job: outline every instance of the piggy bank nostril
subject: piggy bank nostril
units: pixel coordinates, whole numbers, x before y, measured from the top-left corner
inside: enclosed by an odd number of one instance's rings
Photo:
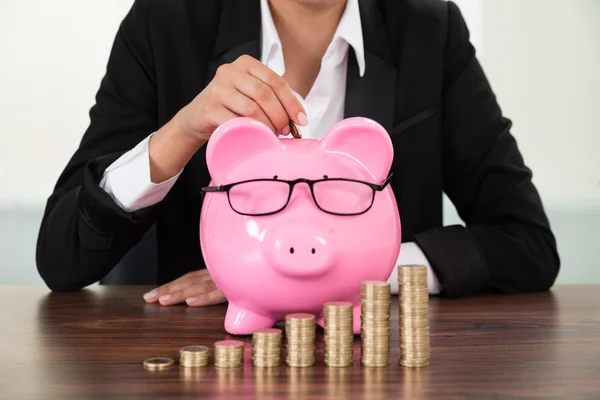
[[[292,247],[289,248],[289,253],[292,254],[296,253],[295,252],[295,249]],[[312,248],[311,251],[312,254],[315,254],[316,253],[316,249],[314,248]]]

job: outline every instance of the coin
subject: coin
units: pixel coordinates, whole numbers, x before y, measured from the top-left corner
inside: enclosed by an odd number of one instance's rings
[[[295,313],[286,315],[285,322],[286,344],[286,364],[291,367],[306,367],[313,366],[315,362],[315,335],[316,323],[315,316],[311,314]]]
[[[184,367],[202,367],[208,365],[209,349],[207,346],[194,345],[192,346],[187,346],[180,349],[180,359],[179,364]]]
[[[381,281],[364,281],[361,285],[361,364],[368,367],[383,367],[389,365],[390,337],[390,287],[389,283]]]
[[[292,137],[297,138],[302,138],[302,136],[301,132],[299,128],[296,124],[291,118],[289,121],[289,126]]]
[[[399,288],[398,301],[400,348],[400,361],[401,366],[417,368],[429,365],[430,359],[430,337],[428,311],[429,301],[427,282],[427,267],[422,265],[402,265],[398,267],[398,282]]]
[[[348,302],[329,302],[324,305],[324,358],[325,364],[331,367],[347,367],[352,365],[353,347],[353,341],[354,337],[353,330],[353,304]]]
[[[169,367],[174,363],[173,359],[166,357],[155,357],[157,358],[152,358],[146,359],[143,363],[143,364],[146,369],[153,370],[161,370],[165,369]]]
[[[280,365],[280,359],[281,347],[282,333],[280,329],[263,329],[253,332],[252,355],[253,365],[257,367],[272,367]]]
[[[223,340],[215,343],[215,366],[219,368],[231,368],[243,366],[243,342],[235,340]]]

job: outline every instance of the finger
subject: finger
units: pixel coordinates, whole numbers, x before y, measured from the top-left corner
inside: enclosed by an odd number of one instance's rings
[[[158,289],[156,288],[148,292],[143,295],[144,300],[148,303],[154,303],[158,301]]]
[[[147,293],[143,296],[146,302],[151,303],[157,302],[161,296],[165,295],[169,293],[173,290],[177,290],[182,287],[188,279],[198,277],[202,277],[206,276],[210,277],[208,270],[204,269],[190,272],[184,275],[169,283],[154,289]]]
[[[274,127],[276,132],[280,132],[285,135],[289,134],[289,116],[278,98],[270,87],[260,80],[250,75],[245,74],[240,76],[234,80],[234,85],[236,89],[244,95],[254,100],[261,108]]]
[[[261,122],[268,126],[272,131],[276,132],[277,128],[273,124],[260,105],[251,98],[242,93],[234,87],[217,93],[218,98],[227,109],[234,113],[250,118],[252,118]]]
[[[247,55],[240,57],[236,62],[245,69],[253,76],[265,83],[271,88],[288,114],[289,118],[301,126],[306,126],[308,123],[306,112],[301,104],[285,80],[259,61]]]
[[[207,283],[213,283],[209,274],[204,276],[195,276],[187,279],[176,286],[172,286],[168,292],[158,297],[159,303],[165,306],[176,304],[180,303],[186,299],[181,293],[185,291],[191,290],[195,287],[197,287],[196,292],[200,291],[203,286]],[[205,290],[208,291],[212,290],[212,286]]]
[[[216,290],[197,296],[187,299],[186,302],[189,306],[197,307],[198,306],[205,306],[219,304],[226,302],[227,300],[223,294],[220,290],[216,289]]]
[[[179,290],[173,292],[168,295],[169,297],[166,299],[161,298],[160,301],[162,305],[172,305],[181,303],[187,300],[186,299],[204,295],[217,289],[217,288],[213,281],[210,278],[209,280],[199,281],[193,282],[189,285]]]

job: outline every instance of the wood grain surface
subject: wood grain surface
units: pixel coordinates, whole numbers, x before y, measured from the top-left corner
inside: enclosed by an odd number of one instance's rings
[[[218,370],[211,364],[206,368],[191,370],[176,365],[165,371],[147,371],[141,361],[152,356],[177,356],[179,348],[192,344],[211,345],[216,341],[231,337],[222,329],[226,305],[192,309],[186,305],[167,307],[145,304],[142,299],[146,287],[96,287],[81,292],[57,294],[40,287],[0,287],[0,348],[3,361],[0,365],[0,399],[101,399],[116,398],[139,399],[248,399],[252,398],[275,399],[331,398],[348,399],[499,399],[522,398],[567,399],[600,399],[600,286],[584,286],[557,286],[550,292],[522,295],[490,295],[459,299],[430,299],[430,318],[432,354],[430,367],[422,369],[410,369],[399,366],[397,309],[394,297],[393,305],[391,366],[375,369],[360,367],[360,338],[355,339],[354,366],[335,370],[324,366],[322,329],[317,334],[317,364],[314,368],[294,369],[283,366],[274,370],[265,370],[252,367],[250,357],[251,336],[241,337],[246,343],[244,367],[236,370]]]

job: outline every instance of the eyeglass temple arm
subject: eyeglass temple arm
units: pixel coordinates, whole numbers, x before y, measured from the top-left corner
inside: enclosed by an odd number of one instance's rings
[[[392,176],[393,178],[393,173],[390,173],[388,176],[382,183],[379,187],[380,187],[380,190],[382,190],[390,183]]]
[[[204,187],[201,189],[203,193],[204,192],[221,192],[225,190],[225,187],[223,186],[207,186],[209,187]]]

